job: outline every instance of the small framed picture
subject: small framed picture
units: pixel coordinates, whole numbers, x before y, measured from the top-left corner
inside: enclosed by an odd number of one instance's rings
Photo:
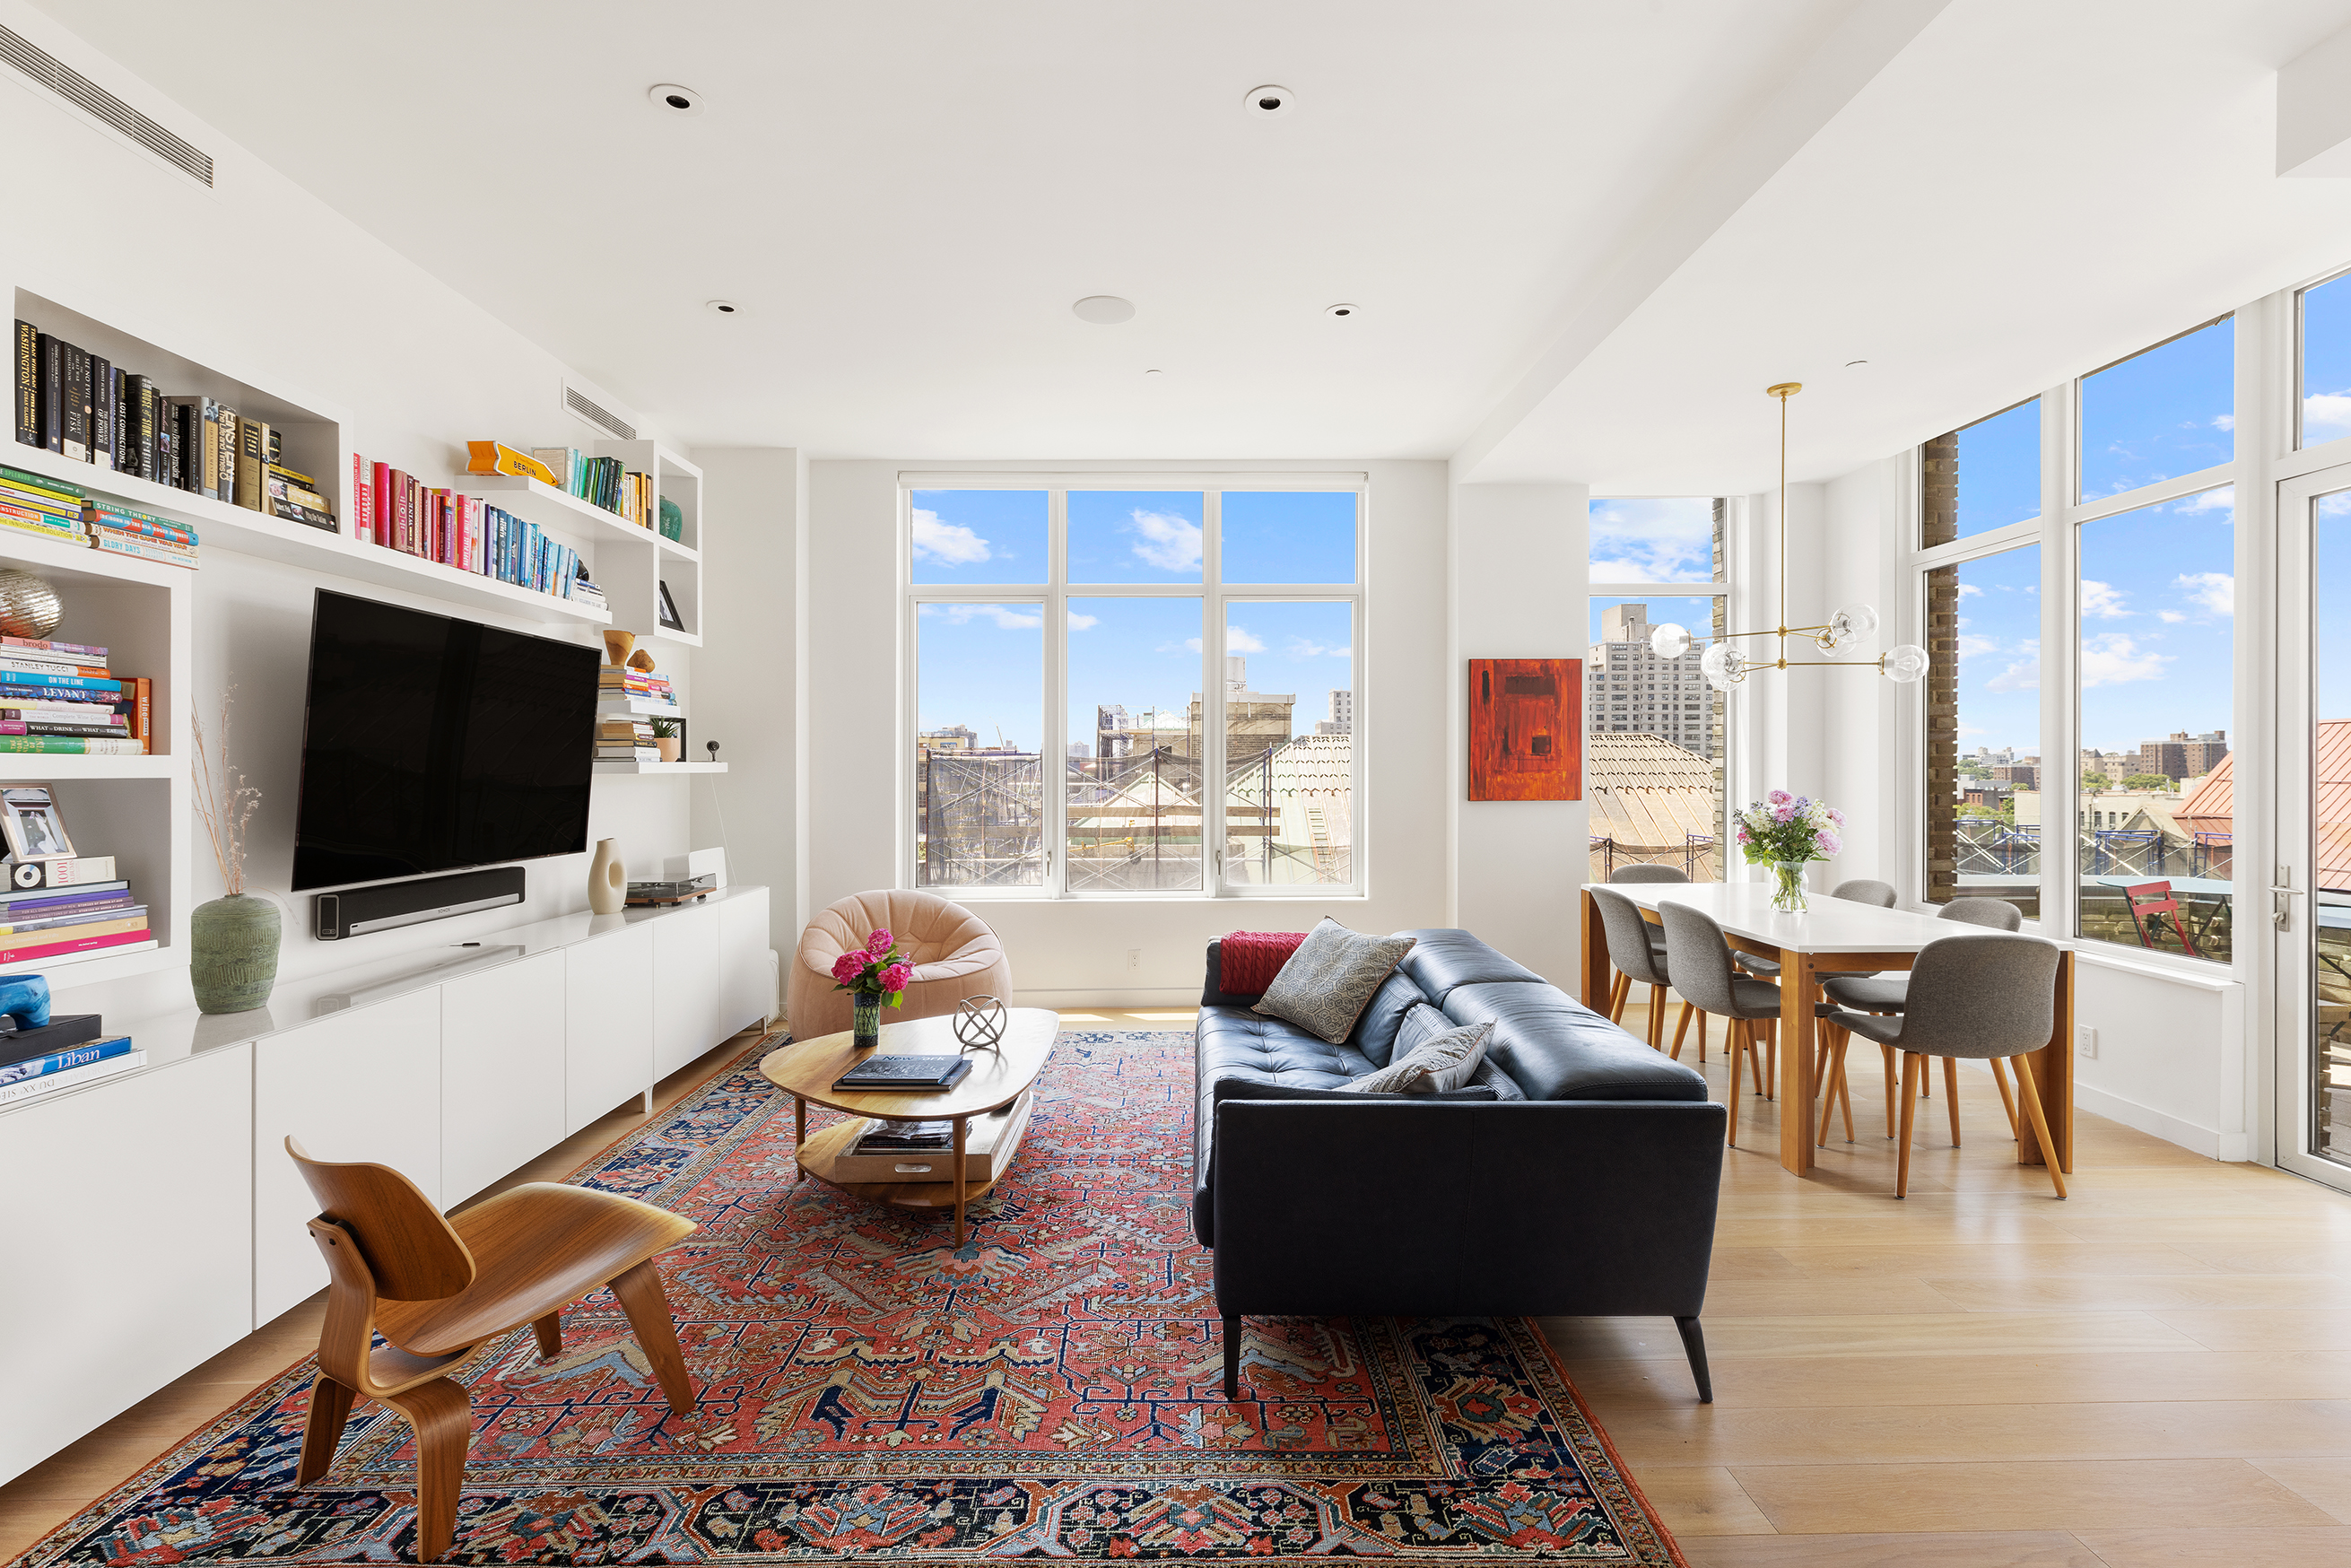
[[[660,626],[681,632],[687,630],[678,612],[664,580],[658,584],[658,615]]]
[[[19,862],[50,861],[75,858],[75,853],[50,787],[47,783],[12,785],[0,789],[0,825],[13,858]]]

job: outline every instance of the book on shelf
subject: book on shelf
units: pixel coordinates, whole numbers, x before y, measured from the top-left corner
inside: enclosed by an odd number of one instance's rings
[[[51,1055],[100,1040],[103,1032],[101,1015],[53,1013],[47,1024],[0,1031],[0,1067]]]
[[[133,1049],[83,1066],[16,1082],[0,1084],[0,1106],[45,1093],[77,1087],[144,1066],[148,1053]]]
[[[18,319],[16,323],[15,411],[16,441],[22,444],[47,446],[42,432],[39,394],[39,358],[41,335],[32,324]]]
[[[0,1085],[16,1083],[71,1071],[130,1053],[133,1048],[129,1037],[116,1037],[68,1046],[42,1054],[24,1058],[0,1066]],[[0,1037],[1,1043],[9,1037]]]
[[[5,881],[13,892],[7,896],[19,897],[69,888],[86,894],[126,889],[128,883],[116,878],[115,856],[77,856],[59,859],[5,862]]]
[[[36,932],[26,936],[0,938],[0,963],[16,964],[42,962],[81,954],[141,944],[152,944],[152,936],[143,928],[143,918],[141,929],[99,936],[88,936],[44,940],[50,934]]]

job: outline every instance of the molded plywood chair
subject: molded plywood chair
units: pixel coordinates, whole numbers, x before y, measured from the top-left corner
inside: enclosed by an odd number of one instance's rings
[[[1011,1003],[1013,984],[1008,958],[995,934],[973,913],[934,894],[902,890],[859,893],[831,904],[812,920],[799,941],[788,986],[787,1016],[794,1038],[802,1040],[850,1030],[854,1019],[852,995],[836,989],[830,969],[842,953],[863,946],[872,930],[887,929],[897,936],[914,967],[899,1009],[886,1009],[884,1022],[950,1014],[967,998],[985,994]]]
[[[1779,1017],[1782,995],[1775,985],[1738,975],[1720,925],[1706,914],[1684,904],[1671,902],[1659,904],[1677,989],[1696,1007],[1730,1020],[1729,1042],[1729,1144],[1735,1147],[1739,1102],[1740,1053],[1746,1051],[1752,1071],[1757,1052],[1756,1023]]]
[[[310,1485],[329,1471],[354,1397],[367,1397],[398,1409],[414,1429],[418,1458],[417,1561],[435,1562],[450,1546],[472,1426],[468,1391],[451,1375],[479,1349],[528,1322],[534,1327],[542,1356],[560,1352],[559,1312],[565,1305],[608,1285],[620,1302],[674,1412],[688,1416],[696,1404],[654,1258],[697,1228],[690,1220],[624,1197],[551,1183],[519,1186],[447,1219],[407,1177],[382,1165],[318,1162],[289,1136],[285,1145],[322,1209],[307,1226],[328,1265],[330,1283],[297,1484]]]
[[[1629,864],[1614,869],[1607,880],[1613,883],[1686,883],[1691,879],[1681,869],[1663,864]]]
[[[1833,1009],[1827,1019],[1841,1030],[1892,1046],[1905,1054],[1896,1197],[1907,1197],[1912,1128],[1917,1104],[1917,1087],[1928,1056],[2015,1060],[2018,1096],[2044,1151],[2054,1147],[2031,1070],[2029,1054],[2048,1046],[2054,1018],[2054,981],[2060,956],[2054,944],[2041,938],[1988,933],[1944,937],[1920,949],[1911,972],[1903,1013],[1884,1016]],[[2059,1199],[2066,1196],[2064,1175],[2053,1155],[2046,1167]],[[1844,1040],[1835,1049],[1841,1061]]]

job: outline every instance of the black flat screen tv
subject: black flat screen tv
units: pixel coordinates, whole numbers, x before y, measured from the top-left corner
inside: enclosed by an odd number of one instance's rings
[[[597,714],[599,651],[320,590],[315,602],[292,883],[298,892],[586,851]]]

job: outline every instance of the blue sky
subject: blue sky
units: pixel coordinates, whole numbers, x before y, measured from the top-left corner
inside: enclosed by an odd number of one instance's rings
[[[1962,564],[1958,570],[1959,682],[1958,706],[1959,747],[1963,755],[1982,747],[2011,747],[2023,756],[2039,754],[2040,615],[2041,550],[2037,544]]]
[[[2302,391],[2303,445],[2311,445],[2351,435],[2351,274],[2304,291],[2302,297],[2304,381]]]
[[[1612,582],[1698,582],[1712,580],[1712,497],[1595,498],[1588,506],[1590,580],[1594,584]]]
[[[2234,455],[2233,361],[2234,325],[2232,318],[2199,329],[2084,378],[2080,389],[2080,499],[2087,501],[2231,461]]]
[[[998,730],[1017,748],[1035,751],[1042,742],[1043,604],[1011,593],[988,606],[924,604],[918,621],[918,712],[922,729],[967,724],[993,746]],[[1202,682],[1203,601],[1197,598],[1117,598],[1073,591],[1069,601],[1069,740],[1091,743],[1099,704],[1185,710]],[[1029,587],[1046,581],[1046,492],[918,491],[913,497],[914,582]],[[1072,491],[1068,508],[1071,583],[1199,583],[1205,510],[1199,493]],[[1345,583],[1353,580],[1356,496],[1351,492],[1225,492],[1221,498],[1227,582]],[[1330,691],[1353,688],[1352,606],[1344,602],[1231,601],[1227,651],[1244,656],[1252,690],[1296,694],[1292,729],[1305,734],[1328,715]]]

